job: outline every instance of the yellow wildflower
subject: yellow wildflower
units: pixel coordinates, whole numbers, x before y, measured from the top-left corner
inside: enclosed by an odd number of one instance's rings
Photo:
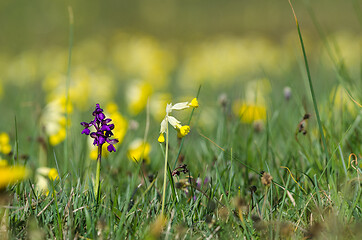
[[[0,167],[0,189],[3,189],[8,186],[6,185],[13,184],[24,179],[28,176],[28,171],[25,167],[21,166],[3,166],[5,167]]]
[[[9,144],[10,140],[9,135],[7,133],[3,132],[4,133],[0,133],[0,152],[4,154],[9,154],[11,151],[11,145]]]
[[[165,137],[164,137],[163,133],[160,133],[158,140],[158,142],[163,143],[165,141]]]
[[[244,123],[253,123],[256,121],[265,120],[266,118],[266,110],[265,106],[261,105],[257,105],[249,103],[243,102],[235,102],[233,108],[234,113],[240,116],[240,120]]]
[[[151,96],[153,90],[151,85],[147,83],[142,82],[138,82],[130,86],[130,87],[127,92],[126,96],[128,103],[128,108],[129,112],[133,115],[137,115],[138,114],[146,107],[148,98]]]
[[[0,168],[3,167],[9,166],[8,165],[8,164],[7,160],[3,159],[0,159]]]
[[[133,141],[129,147],[128,152],[127,154],[129,159],[134,161],[137,162],[138,162],[143,159],[144,160],[148,163],[150,162],[149,155],[151,148],[150,144],[140,139],[135,139],[137,140]]]
[[[45,108],[42,118],[42,122],[45,128],[45,132],[49,137],[49,141],[52,146],[57,145],[65,140],[66,136],[66,127],[71,124],[68,118],[68,123],[65,116],[66,112],[71,113],[73,109],[72,105],[69,100],[66,105],[66,100],[64,96],[57,96],[53,101],[49,102]]]
[[[63,126],[63,128],[60,128],[58,132],[56,134],[52,135],[50,135],[49,140],[50,144],[53,146],[57,145],[65,140],[66,136],[66,130]]]
[[[187,125],[182,126],[179,130],[178,128],[178,137],[182,138],[183,137],[187,135],[190,131],[190,127]]]
[[[41,194],[48,195],[49,193],[49,189],[48,185],[49,181],[53,181],[60,178],[59,177],[57,170],[55,168],[41,167],[37,169],[36,174],[36,188]]]
[[[57,179],[58,177],[59,179],[59,176],[57,170],[55,168],[51,168],[48,173],[48,178],[53,181]]]
[[[197,98],[196,98],[192,99],[192,100],[189,105],[190,106],[194,108],[197,108],[199,105]]]

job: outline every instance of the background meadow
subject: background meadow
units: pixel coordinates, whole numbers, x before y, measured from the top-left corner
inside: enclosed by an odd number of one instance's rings
[[[0,2],[1,33],[0,38],[0,137],[1,239],[30,239],[238,239],[359,239],[361,235],[361,173],[362,33],[362,4],[358,1],[292,1],[301,28],[315,94],[312,98],[306,69],[294,17],[288,1],[166,1],[102,1],[52,2],[37,0],[30,2],[21,0]],[[83,128],[79,122],[89,122],[98,102],[115,125],[114,135],[119,141],[115,153],[103,152],[101,167],[101,191],[98,205],[94,195],[97,150],[89,137],[81,134]],[[170,124],[168,156],[169,168],[165,206],[166,219],[161,217],[165,150],[165,144],[157,142],[167,103],[189,102],[197,96],[200,107],[171,113],[184,124],[190,125],[190,133],[181,140]],[[326,145],[321,134],[313,101],[317,103]],[[10,166],[26,167],[26,174]]]

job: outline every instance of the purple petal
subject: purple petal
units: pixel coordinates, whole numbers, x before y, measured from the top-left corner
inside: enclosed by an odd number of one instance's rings
[[[89,123],[83,122],[80,123],[83,127],[88,128],[89,127]]]
[[[107,139],[107,142],[110,144],[115,144],[119,142],[118,139]]]
[[[101,130],[102,131],[111,131],[110,125],[102,125]]]
[[[106,142],[106,138],[102,136],[98,136],[98,145],[102,145]]]
[[[80,133],[83,134],[89,135],[90,134],[90,130],[87,128],[86,128]]]
[[[113,120],[109,118],[105,119],[102,121],[102,124],[107,124]]]
[[[111,144],[109,145],[108,145],[107,149],[109,152],[113,152],[111,151],[115,152],[116,152],[116,151],[115,147]]]
[[[105,115],[101,112],[102,113],[97,114],[97,117],[101,122],[104,118],[105,120]]]
[[[93,138],[97,138],[96,139],[98,138],[98,134],[95,132],[93,132],[89,135]]]

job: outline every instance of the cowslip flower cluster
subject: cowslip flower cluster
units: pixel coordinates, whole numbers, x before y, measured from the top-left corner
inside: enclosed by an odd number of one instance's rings
[[[112,139],[109,137],[113,136],[112,130],[114,129],[114,124],[108,124],[113,120],[109,118],[106,118],[103,112],[103,108],[100,108],[99,104],[96,104],[96,107],[92,114],[94,116],[94,120],[88,123],[86,122],[81,122],[81,125],[85,128],[82,132],[82,134],[90,135],[94,139],[93,144],[99,147],[102,147],[104,143],[108,143],[109,144],[107,148],[108,152],[115,152],[116,150],[114,146],[114,144],[118,143],[118,139]],[[94,126],[96,130],[95,132],[91,132],[89,128],[92,126]]]
[[[178,132],[178,137],[182,138],[183,137],[187,135],[190,131],[190,127],[187,125],[181,125],[181,122],[174,117],[169,115],[170,113],[171,115],[172,110],[181,110],[186,109],[191,107],[196,108],[199,106],[197,99],[198,98],[194,98],[191,102],[185,102],[177,103],[173,105],[172,104],[167,104],[166,109],[166,114],[165,118],[161,121],[160,135],[158,139],[159,142],[161,143],[165,141],[164,133],[165,133],[167,128],[167,124],[170,123]]]

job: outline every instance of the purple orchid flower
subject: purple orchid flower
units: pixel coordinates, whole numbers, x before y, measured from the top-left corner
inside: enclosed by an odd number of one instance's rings
[[[114,124],[107,124],[113,121],[109,118],[106,118],[103,112],[103,108],[100,108],[99,104],[96,104],[96,107],[92,114],[94,118],[91,122],[87,123],[88,122],[82,122],[80,123],[84,128],[81,133],[82,134],[90,135],[93,139],[94,137],[93,145],[101,146],[106,142],[110,145],[106,148],[110,152],[115,152],[116,150],[114,146],[114,144],[118,143],[118,139],[113,139],[109,138],[114,135],[113,134],[112,130],[115,128]],[[95,132],[91,132],[90,127],[92,127],[93,125],[96,131]]]

